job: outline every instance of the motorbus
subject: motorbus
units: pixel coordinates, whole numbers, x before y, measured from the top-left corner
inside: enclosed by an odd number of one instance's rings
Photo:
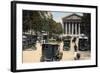
[[[63,42],[63,50],[66,51],[70,50],[70,39],[64,39]]]
[[[41,62],[48,61],[46,62],[53,61],[60,61],[62,58],[62,53],[60,51],[59,45],[57,44],[45,43],[46,44],[42,44],[42,55],[40,60]]]
[[[88,38],[79,38],[79,50],[82,51],[86,51],[90,49],[88,42]]]

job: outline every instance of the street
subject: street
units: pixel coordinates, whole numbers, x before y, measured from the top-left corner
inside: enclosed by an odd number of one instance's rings
[[[28,49],[23,51],[23,63],[31,63],[40,62],[40,59],[42,55],[42,47],[40,43],[38,41],[36,45],[37,49],[35,50],[34,50],[31,48]],[[74,55],[73,44],[71,45],[71,49],[68,51],[63,51],[63,47],[63,43],[60,43],[60,48],[61,52],[63,52],[63,56],[61,60],[62,61],[74,60]],[[90,55],[91,54],[90,51],[79,51],[80,55],[80,60],[86,60],[91,58]]]

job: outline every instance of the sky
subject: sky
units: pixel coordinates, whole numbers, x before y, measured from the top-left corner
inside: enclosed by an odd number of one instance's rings
[[[62,22],[62,18],[66,16],[68,16],[74,13],[70,12],[51,12],[53,16],[53,19],[57,22],[63,23]],[[75,13],[81,16],[84,14],[81,13]]]

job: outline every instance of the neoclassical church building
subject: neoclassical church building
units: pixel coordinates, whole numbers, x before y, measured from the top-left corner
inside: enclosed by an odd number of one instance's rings
[[[80,16],[76,14],[72,14],[72,15],[64,17],[62,20],[63,20],[64,31],[64,35],[65,34],[69,36],[79,36],[80,34],[80,28],[81,20],[81,16]]]
[[[82,25],[82,16],[78,15],[78,14],[71,14],[72,15],[66,16],[62,18],[62,22],[63,22],[63,28],[64,28],[64,35],[63,35],[64,37],[70,37],[70,38],[68,38],[68,40],[70,40],[70,45],[73,45],[72,41],[73,42],[74,38],[76,38],[76,42],[75,43],[76,43],[77,47],[79,47],[79,40],[80,38],[84,37],[84,39],[88,39],[88,37],[86,37],[84,33],[81,33],[81,28],[80,25]],[[74,48],[70,46],[70,50],[71,48]],[[67,39],[67,38],[66,38]]]

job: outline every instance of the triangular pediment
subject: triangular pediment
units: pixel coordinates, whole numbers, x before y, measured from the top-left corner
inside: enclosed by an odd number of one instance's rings
[[[72,14],[72,15],[67,16],[62,19],[64,19],[68,20],[66,19],[71,20],[69,19],[75,20],[79,19],[80,21],[81,18],[82,17],[76,14]]]

